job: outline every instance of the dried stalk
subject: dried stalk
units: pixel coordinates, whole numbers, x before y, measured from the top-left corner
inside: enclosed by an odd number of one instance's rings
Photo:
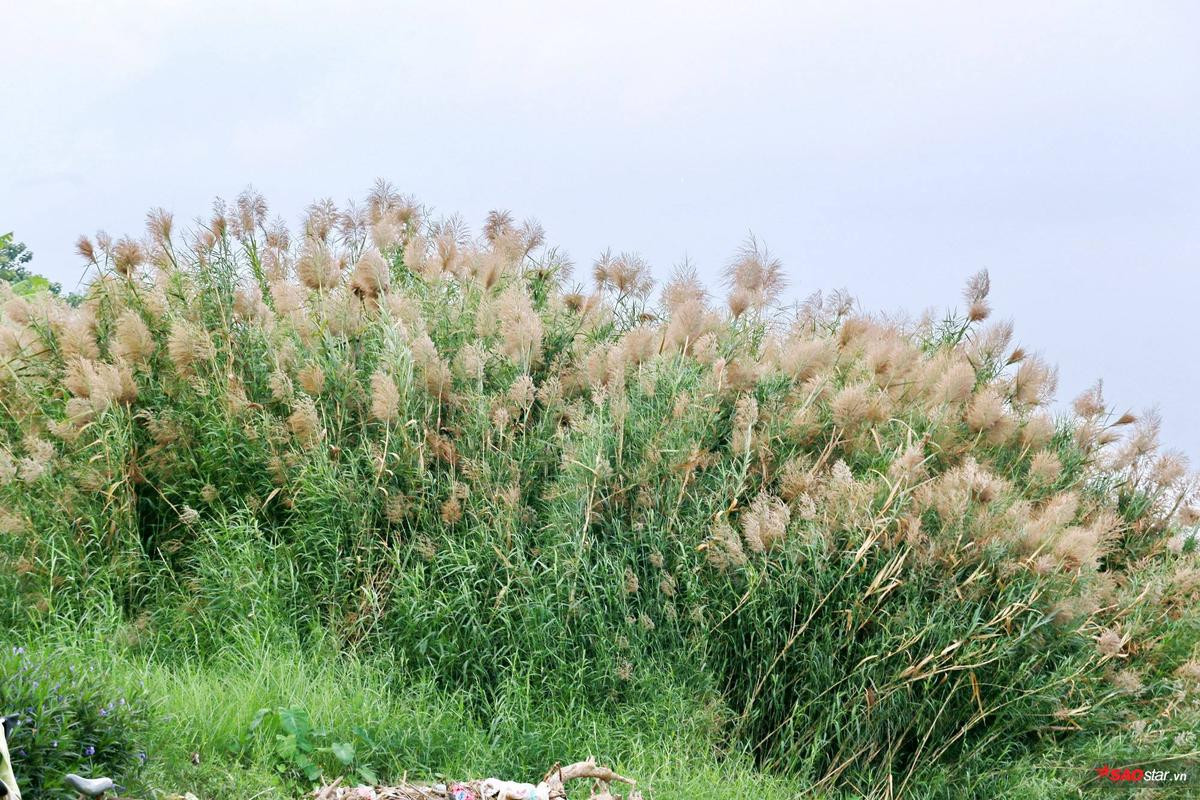
[[[404,782],[394,786],[342,786],[340,780],[315,790],[312,796],[315,800],[454,800],[454,790],[466,790],[478,800],[566,800],[566,782],[582,779],[591,779],[596,782],[592,792],[592,800],[642,800],[642,796],[636,789],[636,781],[597,764],[593,756],[586,760],[563,766],[557,764],[549,770],[538,784],[505,781],[494,778],[446,784],[423,785]],[[614,795],[610,787],[614,783],[623,783],[631,788],[626,796]]]

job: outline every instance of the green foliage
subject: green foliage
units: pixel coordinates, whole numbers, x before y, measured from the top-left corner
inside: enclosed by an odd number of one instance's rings
[[[0,647],[0,708],[18,720],[8,743],[19,785],[26,797],[74,797],[61,783],[66,772],[109,775],[119,782],[135,779],[146,759],[145,744],[149,712],[141,693],[122,688],[79,653],[47,655],[16,645]]]
[[[33,254],[24,243],[15,241],[12,232],[0,235],[0,281],[10,284],[14,293],[22,297],[31,297],[44,292],[57,296],[61,295],[62,287],[60,283],[54,282],[29,270],[27,266],[32,259]],[[77,306],[83,301],[83,296],[77,293],[71,293],[65,299],[70,306]]]
[[[41,291],[48,291],[57,296],[61,291],[61,285],[50,281],[42,276],[30,272],[26,265],[31,261],[33,253],[23,243],[14,241],[12,232],[0,236],[0,279],[12,285],[15,292],[22,296],[29,296]]]
[[[359,762],[355,742],[333,738],[329,731],[314,728],[307,711],[301,707],[280,707],[275,709],[263,708],[257,712],[243,735],[230,740],[228,747],[230,754],[239,758],[248,758],[254,735],[269,737],[270,743],[267,748],[275,763],[275,769],[283,774],[315,782],[323,775],[330,777],[340,774],[371,784],[377,783],[378,778],[369,765]],[[355,726],[353,735],[363,743],[372,743],[369,734],[360,726]]]

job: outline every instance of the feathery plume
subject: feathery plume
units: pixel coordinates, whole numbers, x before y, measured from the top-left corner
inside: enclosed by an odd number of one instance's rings
[[[371,377],[371,416],[375,419],[382,422],[390,422],[395,420],[398,416],[401,397],[395,382],[389,374],[382,370],[377,370]]]
[[[90,238],[85,235],[80,235],[76,241],[75,248],[76,252],[89,263],[93,264],[97,263],[97,256],[95,247]]]
[[[235,318],[246,323],[257,323],[265,328],[270,328],[272,315],[269,308],[262,299],[261,289],[256,285],[238,289],[235,294],[233,308]]]
[[[723,520],[716,525],[708,538],[701,546],[704,550],[706,559],[710,565],[723,572],[744,565],[747,560],[739,537],[726,521]]]
[[[89,359],[95,359],[99,357],[99,348],[96,340],[94,318],[86,311],[81,309],[69,313],[61,323],[59,335],[59,345],[64,358],[77,357]]]
[[[269,289],[274,307],[277,313],[282,316],[292,317],[302,312],[305,300],[305,291],[303,287],[282,279],[276,279],[270,283]]]
[[[813,489],[815,485],[815,481],[812,471],[813,465],[808,457],[798,456],[790,459],[785,463],[779,474],[779,494],[785,502],[790,502]]]
[[[351,279],[351,287],[355,294],[362,298],[374,299],[387,290],[390,279],[390,271],[388,265],[379,252],[373,249],[369,249],[357,260]]]
[[[527,411],[533,403],[536,395],[534,381],[529,375],[524,374],[517,377],[509,388],[508,395],[511,402],[523,413]]]
[[[1080,569],[1097,570],[1101,559],[1108,551],[1112,533],[1117,527],[1117,520],[1107,515],[1102,515],[1087,525],[1070,527],[1063,531],[1053,544],[1053,554],[1070,570]]]
[[[623,583],[624,592],[631,595],[635,594],[639,591],[640,585],[639,579],[632,569],[626,567],[624,572]]]
[[[1195,691],[1200,685],[1200,658],[1193,658],[1179,666],[1174,672],[1175,676],[1181,679],[1187,691]]]
[[[184,320],[178,320],[172,326],[167,342],[168,355],[180,375],[191,376],[197,364],[212,361],[215,357],[215,347],[207,330],[191,322]]]
[[[657,353],[659,344],[659,335],[655,329],[648,325],[642,324],[630,329],[621,339],[619,345],[619,354],[622,361],[631,366],[636,366],[648,360]]]
[[[21,479],[28,484],[32,484],[49,473],[56,451],[54,445],[50,442],[37,436],[29,435],[23,442],[26,454],[18,463],[18,474]]]
[[[127,309],[117,318],[111,350],[114,356],[135,364],[144,363],[154,352],[154,340],[148,327],[137,312],[132,309]]]
[[[268,206],[265,198],[251,187],[247,187],[236,197],[232,226],[232,231],[235,237],[242,241],[250,241],[254,236],[255,230],[264,226],[266,222],[268,211]]]
[[[1054,420],[1047,414],[1038,414],[1028,418],[1023,425],[1020,432],[1020,438],[1023,446],[1032,449],[1044,447],[1050,442],[1056,431]]]
[[[1140,675],[1136,670],[1130,669],[1123,669],[1114,673],[1111,679],[1112,684],[1117,690],[1127,694],[1138,694],[1143,690],[1144,685]]]
[[[146,229],[151,240],[160,248],[164,249],[169,247],[175,220],[172,214],[160,207],[149,210],[146,216]]]
[[[1125,640],[1119,632],[1112,628],[1104,628],[1096,638],[1096,643],[1097,649],[1103,657],[1114,658],[1118,658],[1123,657],[1125,644]]]
[[[701,339],[712,331],[717,325],[716,315],[706,306],[702,300],[694,298],[682,301],[670,310],[670,315],[664,335],[664,347],[696,355]]]
[[[955,404],[964,402],[971,397],[977,378],[975,370],[969,363],[960,362],[951,366],[943,373],[937,381],[933,394],[937,401],[942,403]]]
[[[1107,412],[1107,406],[1103,397],[1103,381],[1097,381],[1094,385],[1079,395],[1073,402],[1073,407],[1076,414],[1085,420],[1094,420]]]
[[[306,211],[304,226],[305,235],[322,243],[329,238],[329,234],[333,231],[339,220],[340,213],[331,199],[327,198],[310,205]]]
[[[506,210],[493,210],[488,213],[483,229],[484,238],[490,243],[494,244],[515,232],[514,220],[510,212]]]
[[[0,446],[0,487],[9,484],[17,476],[17,464],[12,454],[6,447]]]
[[[315,362],[309,362],[300,369],[297,374],[297,379],[302,389],[311,396],[315,397],[320,395],[324,390],[326,378],[323,370],[319,364]]]
[[[1048,365],[1037,356],[1029,356],[1023,360],[1013,379],[1012,398],[1014,405],[1025,408],[1044,405],[1051,399],[1057,387],[1057,369]]]
[[[1030,482],[1036,486],[1049,486],[1059,479],[1062,469],[1062,464],[1056,453],[1048,450],[1043,450],[1035,454],[1031,461],[1028,474]]]
[[[146,260],[146,255],[140,243],[127,237],[121,239],[114,245],[112,253],[114,269],[123,276],[128,277]]]
[[[923,476],[925,471],[925,457],[923,444],[915,443],[906,448],[889,466],[889,476],[895,480],[902,481],[907,485],[913,484]]]
[[[465,346],[460,350],[455,359],[456,368],[460,376],[469,381],[479,381],[483,378],[486,361],[486,354],[483,348],[474,342]]]
[[[683,263],[675,267],[670,279],[663,289],[662,294],[663,305],[669,314],[685,304],[690,303],[704,304],[707,299],[707,293],[700,282],[692,265],[686,258]]]
[[[304,286],[312,290],[325,290],[335,286],[340,277],[341,266],[322,237],[315,239],[307,239],[296,266],[297,274]]]
[[[753,439],[753,429],[758,420],[759,409],[757,401],[753,396],[744,395],[737,400],[733,417],[732,444],[732,451],[737,454],[745,454],[749,452]]]
[[[878,420],[879,414],[878,398],[874,396],[869,386],[865,384],[850,384],[840,389],[830,402],[830,408],[833,421],[840,428],[846,431],[855,431],[863,423],[872,419]]]
[[[443,522],[448,525],[452,525],[460,521],[463,515],[462,507],[460,499],[456,496],[452,496],[442,503],[440,510],[440,516]]]
[[[989,442],[998,443],[1004,441],[1016,426],[1015,421],[1007,414],[1003,397],[994,386],[988,386],[975,395],[966,413],[966,422],[973,432],[983,434]]]
[[[987,318],[990,314],[990,307],[987,301],[990,290],[990,276],[985,268],[976,273],[969,278],[964,289],[964,298],[968,305],[968,319],[972,322],[980,321]]]
[[[780,367],[784,373],[801,382],[806,381],[829,368],[835,361],[837,354],[836,344],[829,337],[815,338],[794,337],[787,340],[780,350],[777,359]]]
[[[1079,497],[1073,492],[1064,492],[1053,497],[1029,519],[1021,535],[1029,550],[1037,549],[1050,543],[1064,529],[1072,522],[1079,508]]]
[[[325,434],[321,424],[319,414],[312,399],[306,396],[300,396],[293,407],[293,411],[287,420],[288,426],[297,440],[304,444],[312,444],[321,440]]]
[[[518,287],[511,287],[498,298],[497,315],[504,354],[514,361],[527,366],[540,357],[543,332],[542,318],[536,312],[528,295]]]
[[[609,289],[621,296],[646,297],[653,288],[653,282],[648,265],[639,254],[624,252],[614,257],[611,251],[606,251],[593,263],[593,275],[597,288],[601,290]]]
[[[777,301],[786,285],[782,262],[776,258],[750,234],[734,258],[725,268],[724,280],[731,292],[730,300],[731,308],[735,305],[760,310]],[[739,315],[735,309],[735,316]]]
[[[752,502],[750,508],[742,514],[742,535],[752,552],[763,553],[772,550],[783,540],[790,520],[791,509],[778,497],[761,492]]]

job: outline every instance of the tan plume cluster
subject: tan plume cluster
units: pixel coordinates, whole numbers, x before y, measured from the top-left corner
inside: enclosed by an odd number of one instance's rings
[[[741,517],[743,537],[751,550],[757,553],[764,553],[777,547],[784,540],[791,515],[790,507],[779,498],[765,493],[760,493]]]
[[[593,264],[593,278],[598,288],[611,291],[620,296],[646,297],[654,286],[648,265],[642,257],[633,253],[622,253],[615,255],[607,251]]]
[[[975,322],[986,319],[992,313],[988,301],[991,287],[990,276],[986,270],[981,270],[969,279],[964,290],[964,298],[968,304],[967,316],[970,321]]]
[[[205,328],[186,320],[179,320],[172,327],[167,340],[168,355],[181,375],[191,375],[201,363],[211,362],[215,357],[215,346],[209,333]]]
[[[748,310],[760,311],[777,302],[787,285],[782,262],[774,256],[751,235],[742,246],[736,257],[726,266],[725,281],[730,290],[729,306],[734,318],[739,317]]]
[[[746,563],[747,559],[738,535],[727,522],[723,521],[715,526],[710,536],[702,545],[707,561],[713,566],[722,571],[738,567]]]
[[[394,380],[387,372],[380,370],[371,375],[371,416],[378,421],[387,422],[394,421],[398,416],[401,398],[399,391]]]
[[[498,299],[496,311],[503,351],[506,356],[519,363],[528,365],[540,357],[543,332],[542,320],[536,312],[528,295],[519,289],[513,288],[505,291]]]

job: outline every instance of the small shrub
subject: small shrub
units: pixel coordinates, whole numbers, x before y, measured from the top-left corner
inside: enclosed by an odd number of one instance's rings
[[[269,751],[268,759],[285,779],[313,783],[324,777],[352,775],[356,780],[372,784],[379,782],[375,772],[370,766],[360,761],[355,741],[373,743],[366,731],[357,725],[351,737],[338,737],[331,731],[314,726],[307,710],[302,707],[259,708],[247,730],[226,742],[230,755],[244,759],[251,756],[256,740]]]
[[[115,688],[95,666],[71,663],[61,657],[44,658],[17,645],[0,648],[0,710],[18,720],[8,742],[16,776],[25,797],[73,797],[62,783],[67,772],[96,776],[108,776],[121,783],[134,778],[147,758],[141,746],[148,716],[140,698]]]

